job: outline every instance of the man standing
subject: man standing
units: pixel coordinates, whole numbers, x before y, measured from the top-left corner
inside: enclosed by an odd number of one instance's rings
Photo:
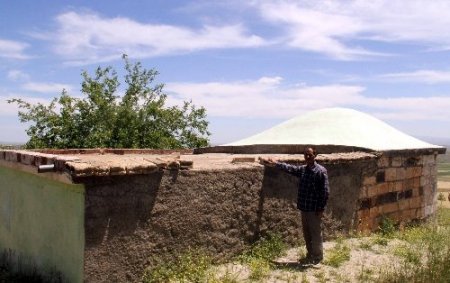
[[[262,159],[264,165],[275,167],[280,169],[299,178],[299,185],[298,192],[297,207],[301,212],[303,234],[307,250],[307,257],[301,261],[307,263],[317,264],[321,262],[323,258],[323,240],[321,226],[323,213],[327,203],[329,194],[329,185],[327,171],[324,167],[318,164],[315,160],[317,154],[315,148],[307,147],[304,151],[304,157],[307,165],[298,166],[287,164],[272,158]]]

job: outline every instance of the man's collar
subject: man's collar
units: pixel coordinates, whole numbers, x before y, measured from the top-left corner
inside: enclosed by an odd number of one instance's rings
[[[307,165],[308,168],[312,169],[316,167],[317,166],[317,162],[315,160],[314,163],[310,166],[311,165]]]

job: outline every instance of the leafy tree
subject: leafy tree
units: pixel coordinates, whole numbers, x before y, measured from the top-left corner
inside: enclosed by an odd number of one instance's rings
[[[121,98],[117,93],[119,82],[117,74],[112,67],[97,68],[94,75],[90,76],[85,70],[82,74],[83,79],[82,88],[83,98],[78,98],[68,95],[67,91],[63,90],[59,98],[54,98],[48,106],[42,103],[32,104],[21,99],[10,99],[8,103],[16,103],[20,109],[18,115],[21,122],[30,123],[27,133],[30,138],[26,145],[27,148],[95,148],[99,147],[114,148],[191,148],[207,146],[209,139],[208,124],[205,107],[197,107],[190,101],[185,101],[182,106],[166,106],[167,95],[163,91],[163,84],[155,84],[154,80],[158,73],[155,69],[144,69],[140,62],[131,64],[126,55],[123,55],[126,73],[125,77],[126,89],[125,93]]]

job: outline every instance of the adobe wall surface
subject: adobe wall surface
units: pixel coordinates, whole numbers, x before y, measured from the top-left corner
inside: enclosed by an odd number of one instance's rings
[[[296,207],[297,187],[297,179],[274,168],[264,167],[256,163],[219,170],[182,170],[158,172],[147,175],[98,177],[83,179],[86,189],[86,212],[85,216],[86,238],[85,261],[85,280],[94,282],[139,281],[146,267],[154,265],[166,258],[186,251],[188,247],[199,248],[214,256],[216,260],[223,260],[241,252],[261,236],[269,232],[281,234],[284,240],[295,245],[301,238],[301,230],[299,212]],[[346,230],[353,228],[361,181],[361,173],[367,166],[371,167],[376,166],[376,158],[365,160],[356,160],[342,164],[326,164],[330,177],[331,194],[327,212],[326,231],[339,228]]]
[[[34,270],[35,268],[45,274],[55,273],[56,278],[61,278],[66,282],[82,282],[83,278],[84,222],[84,189],[82,185],[67,184],[51,180],[45,177],[22,171],[18,168],[13,168],[0,159],[0,251],[15,268]]]

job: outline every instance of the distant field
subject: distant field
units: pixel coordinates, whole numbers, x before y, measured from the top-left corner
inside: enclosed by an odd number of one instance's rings
[[[450,162],[448,163],[438,163],[438,181],[441,181],[450,182]]]

